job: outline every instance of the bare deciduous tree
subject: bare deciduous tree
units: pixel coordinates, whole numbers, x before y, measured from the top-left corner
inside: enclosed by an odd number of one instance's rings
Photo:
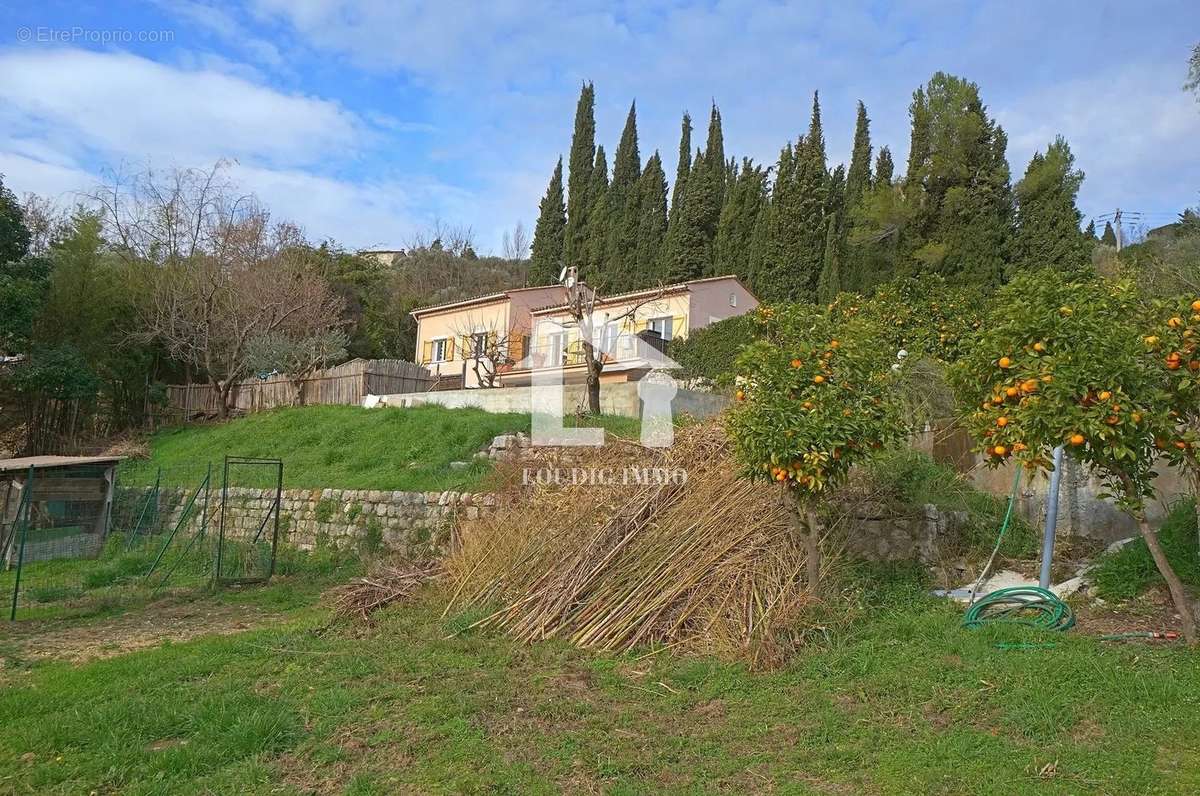
[[[528,234],[522,222],[518,221],[513,231],[504,231],[502,241],[502,256],[506,259],[516,261],[524,261],[528,255],[530,242]]]
[[[63,236],[68,227],[70,218],[69,213],[52,199],[28,192],[22,199],[22,209],[24,224],[30,234],[29,253],[40,256],[48,253],[52,243]]]
[[[493,322],[474,324],[469,320],[453,329],[454,334],[461,339],[461,349],[473,372],[480,388],[496,388],[499,375],[506,366],[512,366],[523,354],[521,343],[524,338],[520,330],[515,328],[507,329]]]
[[[227,417],[234,385],[251,372],[252,344],[265,336],[298,342],[313,339],[341,327],[343,301],[305,258],[309,250],[298,226],[274,221],[252,196],[240,193],[226,175],[228,164],[222,161],[207,170],[177,168],[158,173],[149,167],[131,176],[116,174],[91,197],[102,210],[107,236],[121,256],[140,267],[149,299],[141,310],[139,337],[158,340],[172,358],[184,364],[190,373],[202,372],[217,392],[222,415]]]

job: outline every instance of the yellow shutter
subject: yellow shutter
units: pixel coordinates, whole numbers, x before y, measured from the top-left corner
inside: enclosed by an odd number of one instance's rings
[[[676,316],[672,318],[672,337],[687,337],[686,322],[686,318],[683,316]]]
[[[424,341],[423,346],[421,360],[422,364],[426,364],[430,362],[432,358],[432,348],[433,346],[432,341]]]

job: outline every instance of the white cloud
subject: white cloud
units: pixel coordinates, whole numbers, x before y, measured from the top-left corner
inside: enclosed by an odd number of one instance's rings
[[[47,136],[74,142],[78,149],[137,158],[169,159],[192,163],[211,161],[221,157],[249,157],[283,165],[313,162],[355,147],[367,132],[358,118],[333,102],[318,98],[285,94],[238,77],[212,71],[185,71],[129,54],[66,49],[15,51],[0,54],[0,106],[0,120],[18,119],[27,126],[41,127]]]

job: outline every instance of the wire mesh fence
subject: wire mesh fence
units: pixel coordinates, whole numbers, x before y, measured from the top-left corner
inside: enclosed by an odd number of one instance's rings
[[[279,530],[287,524],[281,514],[282,463],[275,460],[232,460],[163,469],[140,461],[117,471],[79,468],[49,476],[31,469],[9,493],[0,531],[0,594],[10,598],[9,618],[46,618],[93,611],[111,604],[206,588],[215,583],[256,582],[268,579],[273,573]]]

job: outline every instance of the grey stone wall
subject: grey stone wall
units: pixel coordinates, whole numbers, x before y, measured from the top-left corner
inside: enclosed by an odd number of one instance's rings
[[[955,539],[970,519],[965,512],[942,512],[935,505],[927,504],[911,516],[899,516],[880,507],[864,503],[850,520],[843,539],[846,552],[853,557],[885,562],[916,561],[928,564],[937,563],[941,557],[943,543]]]
[[[305,490],[291,489],[282,491],[280,507],[280,543],[308,550],[324,542],[360,548],[386,549],[411,555],[418,555],[442,549],[448,541],[453,521],[458,515],[472,520],[496,506],[496,498],[490,494],[451,491],[435,492],[323,489]],[[225,518],[226,533],[236,538],[252,538],[270,515],[275,493],[272,489],[232,488],[228,490]],[[168,530],[178,521],[185,499],[164,493],[162,501],[168,504],[160,521]],[[216,529],[221,513],[221,491],[217,489],[209,495],[208,511],[210,527]],[[262,531],[266,539],[273,532],[273,524],[269,519]],[[139,495],[125,495],[136,500]]]

